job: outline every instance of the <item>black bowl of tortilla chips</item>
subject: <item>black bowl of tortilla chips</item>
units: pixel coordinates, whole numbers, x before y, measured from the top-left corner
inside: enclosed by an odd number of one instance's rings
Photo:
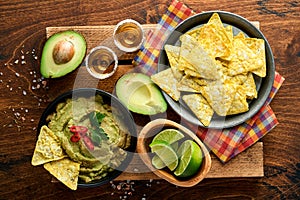
[[[33,165],[43,164],[46,169],[56,178],[75,191],[79,187],[94,187],[102,185],[111,181],[117,177],[124,171],[125,171],[131,160],[135,151],[137,134],[134,120],[131,114],[128,110],[116,97],[109,93],[98,89],[88,88],[80,88],[64,93],[51,102],[42,114],[38,127],[38,132],[39,136],[37,146],[42,133],[46,139],[52,135],[51,142],[58,142],[61,146],[62,159],[54,158],[53,161],[46,163],[39,163],[38,159],[43,157],[35,155],[36,149],[33,158],[32,163],[38,163]],[[72,181],[67,180],[68,178],[60,176],[69,176],[72,172],[76,168],[77,177],[71,177]],[[67,162],[61,162],[59,165],[54,163],[67,158]],[[115,134],[114,130],[118,130],[118,135]],[[71,113],[69,119],[66,113]],[[70,101],[72,106],[69,106]],[[68,106],[73,108],[68,109]],[[76,181],[72,180],[76,178]]]
[[[176,78],[175,82],[180,82],[184,76],[186,83],[191,83],[186,80],[192,77],[199,77],[197,84],[193,83],[188,86],[183,83],[176,100],[168,92],[164,91],[164,96],[171,107],[184,119],[194,124],[205,127],[220,129],[233,127],[246,121],[256,114],[265,103],[271,90],[274,81],[275,71],[274,60],[271,48],[267,40],[263,34],[255,24],[238,15],[232,13],[221,11],[210,11],[197,14],[185,20],[181,23],[170,33],[161,50],[158,62],[158,74],[166,70],[170,70],[174,72],[174,68],[181,72]],[[227,114],[230,107],[224,112],[214,112],[219,108],[224,110],[226,103],[211,98],[214,92],[211,88],[211,95],[207,95],[207,82],[211,83],[216,80],[214,69],[210,71],[206,69],[200,74],[195,62],[198,55],[207,55],[213,57],[216,66],[222,66],[227,75],[237,77],[237,75],[250,74],[253,76],[252,80],[255,84],[256,93],[254,98],[243,100],[244,109],[239,113],[234,111]],[[247,57],[242,54],[247,48],[251,52],[251,48],[255,47],[254,43],[247,42],[251,40],[262,42],[264,46],[259,49],[260,53],[265,52],[259,61],[264,63],[264,70],[261,74],[253,72],[260,70],[257,68],[250,69],[254,62],[258,63],[256,52],[252,51],[253,55],[249,53],[251,60],[243,66],[244,71],[239,72],[240,68],[235,63]],[[237,52],[232,56],[229,54],[225,56],[225,50],[222,55],[217,53],[221,44],[221,50],[228,43],[217,43],[218,39],[231,42],[229,46],[233,49],[229,52]],[[193,36],[199,42],[206,53],[195,53],[198,48],[192,45],[183,47]],[[193,101],[192,96],[182,97],[186,94],[200,93],[204,98],[194,97],[199,99]],[[203,63],[206,58],[199,61],[208,67],[211,62]],[[218,35],[216,40],[209,38],[214,34]],[[232,95],[244,92],[240,90],[232,92]],[[203,105],[201,101],[203,101],[211,106]],[[166,79],[159,77],[154,77],[158,80]],[[228,86],[228,92],[234,87]],[[208,111],[204,110],[208,107],[213,107]],[[238,58],[241,49],[241,53],[242,59]],[[239,42],[244,46],[238,47]],[[213,50],[207,49],[215,47]],[[195,85],[200,86],[195,89]],[[195,108],[196,103],[199,107]],[[186,66],[184,62],[189,63]],[[194,52],[193,56],[190,52]],[[164,74],[170,74],[169,72]]]

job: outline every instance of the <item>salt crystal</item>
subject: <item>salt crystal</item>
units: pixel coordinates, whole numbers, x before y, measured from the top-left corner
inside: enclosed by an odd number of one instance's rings
[[[19,73],[15,73],[15,74],[18,78],[20,75]]]
[[[9,90],[12,91],[13,89],[11,86]]]
[[[34,122],[34,119],[29,120],[32,122]]]
[[[31,82],[36,83],[37,82],[36,79],[32,79],[34,80]]]
[[[25,109],[25,111],[27,114],[29,110],[27,109]]]
[[[25,97],[27,94],[27,93],[24,89],[23,92],[22,92]]]
[[[19,62],[18,58],[17,61],[16,59],[14,63],[16,64],[20,63]]]
[[[135,172],[139,172],[139,169],[135,168],[134,169],[133,171]]]
[[[22,60],[21,64],[23,65],[26,64],[26,61]]]
[[[37,60],[39,58],[36,56],[34,56],[34,59]]]
[[[39,89],[40,88],[40,84],[37,84],[37,87],[35,88]]]
[[[0,72],[0,76],[4,75],[3,74],[3,72]]]
[[[24,60],[25,58],[24,54],[23,56],[22,54],[21,59]]]

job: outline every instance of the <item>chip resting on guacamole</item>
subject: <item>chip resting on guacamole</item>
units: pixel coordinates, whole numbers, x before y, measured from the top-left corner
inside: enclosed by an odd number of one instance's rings
[[[80,164],[77,162],[75,162],[68,158],[65,158],[63,159],[44,164],[44,168],[48,171],[55,177],[64,184],[70,188],[70,189],[75,190],[77,189],[78,177],[79,176]]]
[[[66,157],[66,155],[63,150],[61,146],[60,142],[57,136],[45,125],[41,128],[38,138],[34,152],[32,159],[32,165],[37,166],[35,165],[40,165],[48,162],[61,159],[65,157]]]

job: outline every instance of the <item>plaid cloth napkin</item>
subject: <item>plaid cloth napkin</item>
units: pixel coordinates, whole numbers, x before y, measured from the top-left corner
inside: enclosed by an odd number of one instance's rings
[[[274,128],[278,123],[275,115],[269,105],[269,104],[282,84],[284,79],[280,74],[276,72],[273,86],[270,94],[264,106],[249,120],[239,125],[229,129],[209,129],[197,126],[186,121],[184,121],[185,125],[195,132],[199,137],[212,151],[222,162],[226,162],[252,145]],[[156,72],[157,68],[157,63],[160,49],[162,48],[163,43],[168,36],[181,21],[196,13],[193,11],[184,4],[176,0],[173,0],[167,11],[159,21],[156,29],[148,33],[145,43],[138,53],[133,62],[140,71],[146,74],[150,75]]]

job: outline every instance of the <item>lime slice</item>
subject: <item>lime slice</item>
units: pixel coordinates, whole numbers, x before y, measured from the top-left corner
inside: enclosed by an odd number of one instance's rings
[[[156,141],[154,142],[153,142],[149,145],[151,149],[151,152],[156,154],[167,167],[172,171],[177,167],[178,163],[178,157],[176,153],[173,149],[167,142],[163,141]],[[156,165],[160,165],[158,164],[156,164]],[[155,163],[154,165],[155,167]]]
[[[152,159],[152,165],[157,169],[162,169],[167,166],[166,165],[163,161],[162,161],[158,155],[154,155]]]
[[[159,141],[157,140],[161,141],[165,141],[169,144],[171,144],[183,138],[184,138],[184,136],[179,130],[173,129],[166,129],[164,130],[159,133],[153,138],[152,142]]]
[[[179,163],[175,171],[174,172],[175,175],[181,177],[188,177],[193,175],[197,172],[201,165],[202,161],[202,152],[198,144],[191,140],[187,140],[182,143],[177,152],[179,159]]]
[[[154,155],[156,156],[153,156],[152,161],[152,165],[157,169],[162,169],[167,166],[166,165],[163,161],[162,161],[158,155]],[[176,153],[177,150],[179,145],[178,142],[173,142],[175,143],[171,144],[171,146]]]

